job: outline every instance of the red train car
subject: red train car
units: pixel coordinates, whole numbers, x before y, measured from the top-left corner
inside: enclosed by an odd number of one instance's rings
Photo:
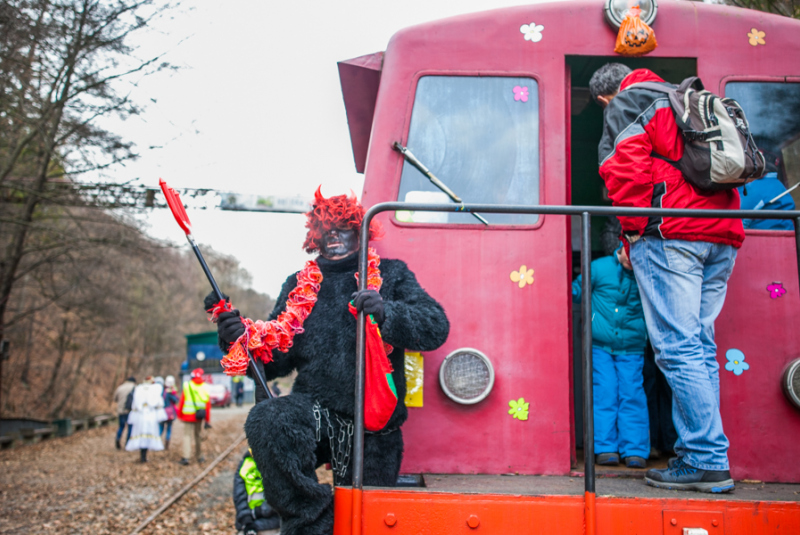
[[[396,141],[407,147],[467,203],[531,205],[606,205],[597,168],[597,147],[602,129],[602,110],[589,100],[588,81],[595,70],[611,60],[650,69],[672,83],[697,74],[709,90],[735,98],[743,105],[760,146],[779,156],[790,184],[800,180],[800,21],[749,10],[684,1],[660,1],[653,25],[659,43],[655,51],[641,58],[623,58],[613,53],[617,30],[607,23],[602,0],[574,0],[494,10],[428,23],[398,31],[383,52],[341,62],[339,67],[357,170],[365,173],[363,200],[367,207],[385,201],[448,202],[392,145]],[[487,214],[488,227],[469,214],[397,211],[379,214],[387,235],[377,246],[382,258],[404,258],[425,288],[443,304],[453,327],[446,345],[435,352],[407,356],[409,421],[403,428],[406,447],[402,473],[423,475],[424,489],[336,489],[336,534],[361,533],[585,533],[596,526],[585,517],[581,475],[580,382],[577,377],[570,284],[576,273],[579,246],[573,221],[562,215]],[[794,232],[749,230],[731,278],[725,306],[716,324],[723,424],[731,445],[729,453],[733,478],[762,484],[741,483],[735,494],[716,499],[648,489],[640,479],[601,478],[598,483],[596,533],[686,533],[683,528],[704,529],[709,533],[800,533],[800,421],[784,371],[800,357],[800,298]],[[738,374],[726,370],[727,356],[743,354],[750,368]],[[508,414],[511,402],[527,403],[528,419]],[[599,250],[599,230],[604,218],[594,218],[592,250]],[[778,297],[767,288],[775,283],[788,291]]]

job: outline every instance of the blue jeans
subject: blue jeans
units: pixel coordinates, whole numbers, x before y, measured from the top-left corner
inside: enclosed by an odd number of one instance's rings
[[[673,420],[679,437],[674,449],[691,467],[707,470],[729,470],[727,453],[729,442],[724,433],[719,408],[719,366],[716,359],[716,345],[714,341],[714,322],[722,308],[727,290],[727,282],[733,269],[737,251],[733,246],[698,241],[668,240],[647,236],[632,244],[630,257],[639,288],[648,331],[655,353],[655,361],[664,374],[673,392]]]
[[[622,458],[636,456],[647,459],[650,452],[648,407],[643,385],[643,354],[613,355],[597,347],[593,347],[594,444],[596,454],[607,453],[619,453]]]
[[[172,425],[174,420],[168,420],[159,423],[159,434],[160,436],[164,434],[164,430],[166,429],[166,433],[165,440],[169,441],[171,438]]]
[[[127,425],[128,414],[121,414],[117,416],[119,425],[118,430],[116,436],[116,440],[120,440],[122,436],[124,428],[127,426],[127,432],[126,443],[130,438],[132,427],[131,425]]]

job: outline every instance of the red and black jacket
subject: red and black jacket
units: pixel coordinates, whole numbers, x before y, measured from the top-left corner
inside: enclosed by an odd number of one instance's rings
[[[665,82],[659,77],[647,69],[637,69],[625,77],[619,91],[604,111],[604,131],[599,147],[600,172],[615,206],[640,207],[738,210],[740,206],[739,194],[735,189],[717,192],[699,191],[683,178],[681,172],[665,160],[678,161],[683,154],[684,144],[666,94],[640,88],[625,89],[639,82]],[[665,239],[679,239],[727,244],[740,247],[745,237],[742,222],[738,219],[704,219],[641,217],[619,217],[624,233],[658,236]]]

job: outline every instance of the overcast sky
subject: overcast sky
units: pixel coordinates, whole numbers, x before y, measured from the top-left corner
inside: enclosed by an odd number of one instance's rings
[[[326,196],[354,191],[360,196],[364,178],[355,171],[336,62],[383,50],[394,32],[411,25],[459,14],[535,2],[492,0],[406,0],[402,2],[360,0],[268,2],[260,0],[216,2],[188,0],[174,18],[159,23],[160,34],[152,32],[141,45],[140,55],[168,50],[164,60],[182,68],[174,73],[163,73],[140,80],[132,92],[132,99],[146,105],[146,113],[120,124],[120,133],[136,143],[143,157],[113,172],[113,181],[139,180],[141,184],[156,186],[161,176],[174,188],[206,188],[267,195],[310,197],[320,183]],[[304,216],[298,215],[189,210],[197,241],[224,253],[234,255],[253,276],[254,289],[276,296],[284,279],[311,258],[302,251]],[[168,210],[154,210],[145,216],[151,235],[184,244],[184,237]]]

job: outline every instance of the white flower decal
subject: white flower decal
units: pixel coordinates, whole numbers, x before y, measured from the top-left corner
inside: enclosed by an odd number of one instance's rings
[[[529,24],[525,24],[520,27],[520,32],[524,35],[524,39],[535,43],[541,41],[543,37],[542,32],[545,26],[541,25],[536,25],[533,21]]]

